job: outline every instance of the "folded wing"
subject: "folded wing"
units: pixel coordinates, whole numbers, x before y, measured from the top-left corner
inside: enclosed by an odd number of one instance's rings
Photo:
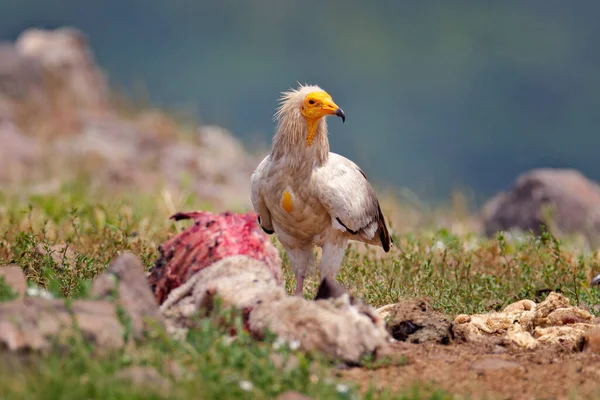
[[[386,252],[390,251],[391,239],[377,197],[365,174],[355,163],[335,153],[331,153],[327,164],[318,170],[314,176],[315,194],[328,212],[332,219],[332,223],[335,228],[348,232],[367,242],[379,242]]]
[[[264,201],[262,191],[265,184],[263,176],[270,160],[270,156],[266,156],[260,163],[251,177],[251,200],[254,210],[258,215],[258,222],[263,230],[268,234],[273,234],[274,232],[271,219],[271,215]]]

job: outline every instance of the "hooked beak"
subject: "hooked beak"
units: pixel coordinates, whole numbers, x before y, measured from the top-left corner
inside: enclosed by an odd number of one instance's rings
[[[344,111],[340,108],[338,107],[335,112],[334,115],[335,115],[341,118],[343,123],[345,122],[346,117]]]
[[[346,118],[344,111],[333,101],[333,99],[325,92],[321,101],[316,111],[318,118],[328,115],[334,115],[341,118],[344,123]]]

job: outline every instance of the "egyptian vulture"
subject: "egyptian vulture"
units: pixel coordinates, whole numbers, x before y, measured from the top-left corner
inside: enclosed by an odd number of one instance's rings
[[[300,85],[283,93],[274,120],[278,123],[270,153],[258,165],[251,178],[251,200],[261,228],[268,234],[275,233],[286,251],[296,278],[295,294],[300,297],[303,292],[303,282],[314,261],[314,246],[322,248],[322,254],[319,269],[321,279],[337,276],[349,239],[382,247],[388,253],[392,243],[377,197],[366,176],[356,164],[344,157],[330,151],[326,117],[330,115],[339,116],[345,123],[345,113],[334,102],[329,94],[316,85]]]

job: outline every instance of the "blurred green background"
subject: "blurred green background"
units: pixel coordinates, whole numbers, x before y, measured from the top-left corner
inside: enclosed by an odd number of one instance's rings
[[[356,161],[376,184],[407,187],[429,200],[445,198],[452,189],[472,189],[481,199],[507,187],[516,175],[532,167],[575,167],[591,178],[600,179],[598,126],[600,122],[600,54],[598,50],[600,2],[552,0],[447,1],[271,0],[236,1],[144,0],[5,0],[0,2],[0,40],[14,40],[24,29],[34,26],[51,28],[66,25],[76,26],[86,34],[97,59],[115,87],[130,91],[142,84],[155,106],[188,110],[203,123],[215,123],[229,128],[247,144],[269,144],[273,131],[272,117],[280,93],[298,81],[320,84],[347,113],[347,122],[330,121],[331,149]]]

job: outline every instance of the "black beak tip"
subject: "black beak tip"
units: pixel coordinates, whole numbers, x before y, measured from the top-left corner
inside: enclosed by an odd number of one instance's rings
[[[344,112],[341,108],[337,108],[336,112],[335,110],[335,115],[341,118],[343,123],[345,123],[345,121],[346,117]]]

